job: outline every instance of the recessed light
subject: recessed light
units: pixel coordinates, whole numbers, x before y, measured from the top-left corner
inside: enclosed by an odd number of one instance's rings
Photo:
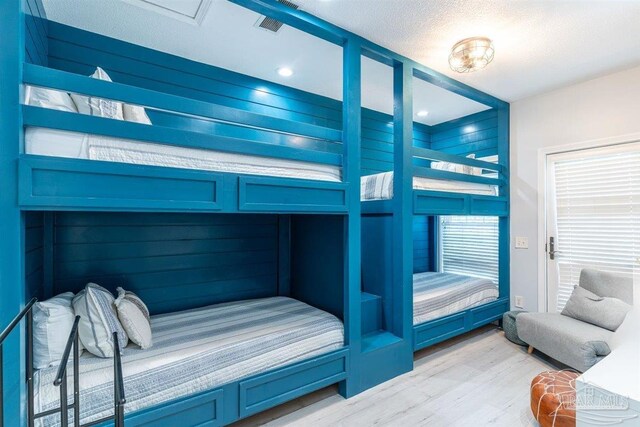
[[[291,68],[287,67],[281,67],[276,70],[279,75],[283,77],[289,77],[293,75],[293,71]]]
[[[428,111],[424,110],[421,110],[416,113],[416,115],[419,117],[425,117],[429,114]]]

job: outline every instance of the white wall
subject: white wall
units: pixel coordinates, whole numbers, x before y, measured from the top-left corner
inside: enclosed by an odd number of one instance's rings
[[[525,309],[533,311],[538,309],[538,257],[545,254],[538,251],[538,217],[538,157],[540,149],[635,133],[640,133],[640,66],[516,102],[511,105],[511,283],[512,306],[516,295],[524,296]],[[529,249],[514,249],[514,236],[525,236],[529,238]]]

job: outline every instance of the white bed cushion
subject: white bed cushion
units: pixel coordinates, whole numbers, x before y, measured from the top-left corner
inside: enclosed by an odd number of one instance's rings
[[[120,322],[128,336],[129,340],[141,347],[143,349],[149,349],[152,345],[152,335],[150,323],[150,315],[148,309],[141,299],[135,294],[120,287],[117,288],[118,296],[114,302]]]
[[[123,106],[121,102],[77,94],[72,93],[71,96],[76,106],[79,113],[89,115],[114,119],[124,120],[123,110]],[[90,77],[100,80],[112,82],[112,80],[102,68],[98,67],[94,73]]]
[[[79,327],[80,340],[89,352],[99,357],[107,358],[114,356],[113,332],[117,332],[120,349],[124,348],[128,342],[128,338],[118,319],[114,304],[114,297],[108,290],[94,283],[88,283],[85,288],[73,298],[73,306],[76,314],[81,316]]]
[[[71,292],[65,292],[45,301],[37,302],[33,308],[33,364],[35,369],[40,369],[52,366],[57,366],[60,362],[65,349],[69,334],[73,326],[75,315],[72,305],[72,300],[75,295]],[[79,347],[81,353],[83,348],[79,341]],[[70,356],[73,357],[73,351]]]
[[[66,92],[43,88],[33,87],[29,86],[26,90],[25,99],[25,104],[33,106],[69,112],[77,113],[78,110],[71,96]]]
[[[138,106],[124,103],[123,106],[123,114],[124,120],[148,125],[151,125],[152,123],[150,119],[146,113],[145,108]]]
[[[433,162],[430,168],[434,169],[452,172],[471,175],[482,175],[482,169],[460,164],[441,161],[443,162]],[[475,159],[475,154],[469,154],[465,158]]]

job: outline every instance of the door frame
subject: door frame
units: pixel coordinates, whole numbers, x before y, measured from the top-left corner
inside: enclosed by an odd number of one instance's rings
[[[578,142],[549,147],[545,147],[538,149],[538,154],[537,158],[538,166],[538,234],[536,252],[538,255],[538,312],[547,312],[548,303],[547,286],[547,255],[545,248],[547,233],[547,207],[546,203],[547,187],[547,157],[552,155],[588,149],[599,148],[637,142],[640,142],[640,133],[633,133],[622,135]]]

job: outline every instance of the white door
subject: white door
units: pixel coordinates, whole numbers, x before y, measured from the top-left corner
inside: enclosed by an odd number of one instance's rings
[[[550,313],[561,311],[578,281],[582,268],[593,268],[631,276],[640,258],[640,141],[612,146],[548,155],[546,163],[546,192],[545,196],[546,222],[546,241],[547,279],[546,283],[547,309]]]

